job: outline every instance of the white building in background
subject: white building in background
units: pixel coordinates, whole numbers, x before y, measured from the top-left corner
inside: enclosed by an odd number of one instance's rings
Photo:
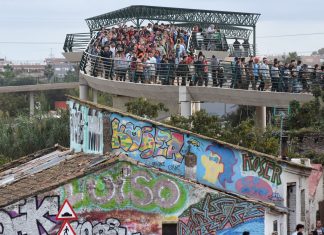
[[[54,77],[60,78],[64,78],[68,71],[75,71],[74,67],[64,58],[46,58],[44,62],[45,62],[46,65],[52,65],[54,69]]]

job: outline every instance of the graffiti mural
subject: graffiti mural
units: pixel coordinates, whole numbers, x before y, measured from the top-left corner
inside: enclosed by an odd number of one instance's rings
[[[197,165],[197,178],[198,182],[208,185],[239,193],[250,197],[265,201],[275,202],[275,198],[272,197],[274,189],[280,196],[283,189],[279,187],[281,184],[281,178],[282,168],[276,163],[265,158],[261,159],[256,156],[250,156],[216,143],[212,143],[209,141],[200,141],[200,147],[206,150],[202,153],[198,149],[191,151],[198,156]]]
[[[215,195],[207,194],[205,199],[189,208],[180,216],[178,224],[178,234],[185,235],[189,234],[194,235],[201,235],[220,234],[220,232],[230,232],[227,234],[233,234],[240,231],[239,225],[244,225],[245,227],[250,223],[255,226],[257,223],[257,228],[254,227],[259,234],[263,234],[264,226],[264,209],[263,207],[249,202],[243,201],[233,198],[226,197],[219,195]],[[255,223],[256,218],[259,222]]]
[[[95,222],[93,225],[91,222],[87,221],[83,223],[76,222],[72,222],[71,224],[73,228],[75,228],[76,233],[82,235],[94,235],[98,234],[113,235],[128,235],[127,228],[122,226],[119,220],[115,218],[109,218],[103,223],[99,222]],[[141,235],[140,231],[135,233],[129,233],[132,235]]]
[[[66,196],[70,199],[70,203],[74,206],[75,209],[84,208],[94,206],[105,211],[113,210],[115,208],[134,208],[146,212],[157,212],[171,215],[175,213],[185,205],[188,195],[187,191],[182,183],[174,178],[156,175],[139,167],[134,166],[127,163],[118,163],[108,171],[98,174],[88,176],[74,181],[70,184],[66,185],[59,190],[62,197]]]
[[[117,153],[120,152],[135,160],[170,173],[183,176],[208,186],[241,194],[260,200],[278,203],[278,198],[282,198],[285,189],[282,186],[282,174],[283,170],[281,165],[273,159],[266,157],[260,157],[250,153],[243,152],[231,147],[217,143],[211,140],[206,139],[161,125],[157,125],[147,121],[140,121],[135,118],[122,115],[89,108],[70,101],[71,119],[71,147],[77,151],[82,150],[87,153],[103,153],[104,147]],[[100,181],[102,186],[112,187],[114,179],[108,179],[105,181]],[[105,197],[99,200],[108,200],[111,195],[108,193]],[[119,194],[117,201],[123,199]],[[107,136],[107,139],[103,140],[103,136]],[[87,187],[92,187],[90,182]],[[104,128],[102,123],[106,123]],[[150,189],[153,194],[154,189]],[[104,143],[110,146],[104,146]],[[146,179],[143,176],[141,180]],[[146,198],[145,200],[154,200]]]
[[[104,213],[99,211],[84,213],[80,214],[80,217],[84,218],[88,218],[87,221],[76,221],[71,223],[72,228],[73,227],[77,234],[83,235],[87,234],[92,235],[102,234],[125,235],[143,235],[145,234],[160,235],[162,231],[161,224],[162,218],[157,214],[148,214],[136,211],[128,210],[115,210],[108,213]]]
[[[0,210],[0,234],[6,235],[17,234],[25,234],[29,235],[46,234],[52,227],[56,225],[55,217],[58,212],[59,208],[59,196],[53,196],[51,197],[45,197],[44,199],[40,200],[36,197],[29,198],[17,204],[16,208],[9,208],[5,210]]]
[[[153,173],[144,168],[125,162],[119,162],[112,166],[107,170],[89,175],[75,180],[70,183],[53,190],[45,194],[51,196],[43,196],[30,198],[0,211],[0,235],[16,234],[35,235],[52,234],[56,234],[60,227],[61,223],[55,219],[61,205],[66,198],[71,204],[78,215],[80,221],[72,223],[75,229],[80,232],[76,234],[113,234],[130,235],[149,234],[156,235],[161,234],[161,216],[174,216],[182,213],[188,202],[190,186],[186,185],[175,178],[169,176]]]
[[[86,107],[74,102],[70,101],[69,103],[70,115],[70,145],[74,150],[78,152],[82,151],[82,147],[84,142],[84,127],[85,123],[86,123],[84,114],[85,112]]]
[[[91,153],[103,153],[103,117],[102,113],[94,109],[90,109],[87,118],[87,129],[88,135],[86,135],[87,141],[87,145],[85,146],[86,152]]]
[[[94,109],[90,109],[86,106],[82,106],[77,103],[68,100],[70,111],[70,144],[71,148],[78,152],[83,151],[87,153],[102,154],[103,152],[103,117],[102,112]]]
[[[173,173],[183,175],[184,173],[184,168],[182,150],[184,143],[184,135],[164,128],[153,127],[151,124],[140,122],[130,118],[124,119],[121,122],[121,117],[117,115],[112,115],[111,118],[112,140],[111,145],[113,150],[121,150],[128,154],[133,158],[137,160],[156,167],[157,166],[168,171],[172,171]]]
[[[258,176],[270,181],[276,185],[280,185],[281,183],[281,179],[282,167],[275,162],[271,160],[264,158],[260,159],[262,158],[255,156],[243,155],[243,171],[253,171],[259,174],[258,175]]]

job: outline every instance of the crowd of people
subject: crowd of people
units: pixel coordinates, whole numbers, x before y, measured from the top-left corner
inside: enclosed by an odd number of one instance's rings
[[[286,62],[282,62],[275,58],[271,63],[269,61],[265,56],[261,61],[257,58],[250,57],[247,63],[245,57],[241,58],[235,57],[232,67],[233,71],[233,77],[231,85],[232,88],[248,89],[251,84],[253,90],[284,92],[305,92],[310,91],[312,85],[318,84],[323,90],[324,86],[324,66],[320,67],[317,63],[314,67],[310,67],[306,64],[303,64],[301,60],[291,60],[290,63]]]
[[[93,39],[88,49],[88,57],[83,70],[90,64],[90,72],[92,76],[101,76],[107,79],[123,81],[127,80],[137,83],[158,83],[164,85],[177,85],[208,86],[210,79],[215,87],[222,87],[226,84],[235,89],[251,89],[263,91],[294,92],[310,91],[309,83],[317,83],[324,87],[324,66],[315,65],[314,69],[301,62],[293,60],[289,63],[284,63],[276,59],[270,62],[267,58],[260,59],[256,57],[235,57],[234,61],[230,62],[221,61],[214,56],[208,60],[202,52],[195,54],[195,48],[189,46],[190,35],[200,30],[196,25],[190,33],[184,29],[172,25],[156,24],[149,24],[138,29],[132,26],[126,26],[107,28],[102,28]]]
[[[317,220],[316,223],[316,227],[309,233],[307,234],[310,235],[324,235],[324,227],[322,225],[321,220]],[[295,232],[292,233],[292,235],[304,235],[306,234],[304,230],[305,229],[304,225],[300,224],[297,224],[295,231]]]

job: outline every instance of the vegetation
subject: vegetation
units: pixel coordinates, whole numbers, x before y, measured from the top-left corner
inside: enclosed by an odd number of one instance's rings
[[[168,110],[168,108],[162,103],[160,103],[156,104],[149,101],[142,97],[126,103],[125,105],[127,109],[127,112],[133,113],[134,114],[145,118],[154,119],[158,117],[158,113],[161,111],[167,112]]]
[[[290,63],[292,61],[290,60],[294,60],[297,61],[301,59],[300,56],[298,56],[297,52],[289,52],[288,55],[286,55],[282,56],[283,61],[286,63]]]
[[[237,112],[229,117],[221,118],[217,116],[207,114],[205,110],[198,111],[188,118],[185,118],[178,115],[171,117],[170,121],[165,122],[168,124],[210,137],[215,138],[230,143],[273,155],[277,155],[279,150],[279,138],[278,131],[273,128],[268,128],[264,133],[255,127],[254,121],[251,117],[247,117],[236,126],[237,116],[241,116],[242,109],[240,108]]]
[[[319,148],[314,148],[314,146],[308,146],[302,145],[303,142],[307,137],[312,139],[315,145],[319,138],[323,138],[324,132],[324,91],[318,87],[313,88],[313,94],[315,99],[302,105],[298,102],[295,101],[291,102],[290,107],[291,110],[288,119],[288,134],[290,141],[290,145],[289,158],[310,158],[313,163],[317,163],[324,164],[324,152]]]
[[[5,162],[11,159],[15,159],[20,157],[45,148],[54,146],[57,143],[64,146],[69,146],[69,116],[67,112],[61,111],[59,114],[60,118],[54,117],[47,117],[40,115],[30,118],[28,116],[24,115],[13,118],[0,117],[0,154],[1,158],[0,165]]]

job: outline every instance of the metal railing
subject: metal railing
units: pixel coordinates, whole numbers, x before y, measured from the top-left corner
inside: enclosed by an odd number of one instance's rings
[[[73,34],[67,34],[65,40],[64,44],[63,49],[65,52],[77,52],[84,51],[87,47],[91,38],[91,37],[90,33],[77,33]]]
[[[307,93],[311,92],[313,86],[318,86],[324,89],[324,70],[316,71],[312,68],[307,68],[307,70],[297,72],[294,70],[289,73],[281,67],[277,70],[267,69],[255,71],[249,66],[241,66],[236,65],[232,62],[222,61],[216,65],[212,65],[209,59],[205,65],[199,62],[195,62],[188,64],[181,62],[179,64],[172,62],[150,63],[138,60],[134,61],[128,60],[124,57],[112,59],[94,55],[84,52],[80,65],[80,70],[85,73],[95,77],[99,77],[112,80],[128,82],[166,85],[199,86],[208,86],[238,89],[280,92]]]

